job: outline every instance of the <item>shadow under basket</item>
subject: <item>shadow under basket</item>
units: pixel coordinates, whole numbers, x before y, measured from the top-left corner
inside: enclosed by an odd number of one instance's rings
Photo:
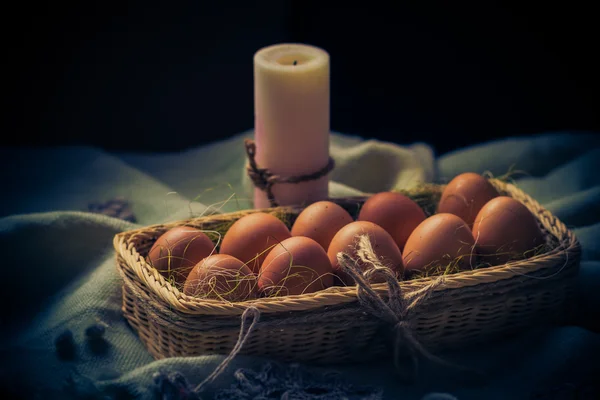
[[[330,288],[316,293],[259,299],[235,303],[195,298],[185,295],[148,264],[145,259],[154,241],[163,233],[174,226],[185,225],[205,230],[223,229],[244,215],[259,211],[273,214],[290,226],[302,208],[279,207],[206,216],[119,233],[114,238],[118,269],[123,279],[123,313],[151,354],[157,359],[171,357],[229,353],[237,342],[240,333],[241,315],[250,305],[260,310],[260,319],[239,353],[271,358],[275,360],[320,363],[358,362],[388,356],[389,325],[365,311],[358,302],[356,286]],[[525,205],[535,216],[546,235],[547,249],[543,254],[497,266],[475,269],[447,275],[443,284],[436,287],[430,296],[411,311],[409,318],[415,336],[427,350],[434,352],[520,331],[527,327],[565,322],[572,310],[575,281],[580,261],[580,246],[575,236],[554,216],[537,202],[514,185],[495,179],[489,179],[501,194],[513,197]],[[404,193],[416,201],[429,215],[433,214],[444,185],[427,185]],[[425,287],[437,277],[426,277],[399,282],[403,294]],[[366,198],[331,198],[355,216]],[[372,284],[376,293],[385,298],[388,292],[387,284]]]

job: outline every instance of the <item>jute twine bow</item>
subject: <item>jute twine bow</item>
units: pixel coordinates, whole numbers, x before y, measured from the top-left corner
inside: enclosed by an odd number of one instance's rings
[[[261,190],[266,192],[270,205],[273,207],[279,206],[272,191],[273,186],[277,183],[288,183],[295,184],[318,179],[326,175],[334,169],[335,165],[333,158],[329,158],[327,165],[313,173],[297,176],[285,177],[272,173],[268,168],[259,168],[255,160],[256,152],[256,146],[254,141],[246,138],[245,143],[246,152],[249,162],[247,168],[247,172],[254,185]]]
[[[355,280],[357,287],[357,295],[359,303],[368,312],[392,326],[394,337],[393,348],[394,364],[402,379],[409,383],[417,378],[419,357],[422,357],[431,361],[458,369],[466,369],[448,362],[432,354],[422,346],[414,335],[408,315],[418,304],[426,300],[434,291],[438,287],[445,283],[445,277],[441,276],[422,288],[408,293],[403,293],[401,286],[391,270],[383,265],[374,252],[368,235],[360,235],[357,242],[356,259],[343,252],[338,253],[337,258],[340,267]],[[383,276],[388,286],[388,295],[387,302],[373,290],[369,281],[376,275]],[[408,355],[408,366],[405,362]],[[361,263],[367,267],[360,267]]]

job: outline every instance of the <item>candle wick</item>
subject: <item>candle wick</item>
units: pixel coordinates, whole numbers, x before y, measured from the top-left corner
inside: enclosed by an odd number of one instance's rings
[[[297,60],[294,60],[293,63],[294,66],[297,65]]]

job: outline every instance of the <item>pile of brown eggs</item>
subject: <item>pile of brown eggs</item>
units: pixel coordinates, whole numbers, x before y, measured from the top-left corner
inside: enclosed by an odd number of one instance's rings
[[[300,213],[290,229],[278,217],[262,212],[249,214],[237,220],[223,236],[218,254],[215,245],[205,233],[192,227],[182,226],[172,228],[157,239],[148,255],[148,262],[188,295],[234,302],[252,299],[262,296],[282,296],[316,292],[335,285],[353,285],[352,279],[341,270],[336,255],[343,251],[355,258],[358,235],[368,235],[375,255],[382,264],[387,266],[401,279],[411,274],[452,266],[453,270],[462,270],[484,265],[497,265],[528,256],[544,245],[544,235],[535,218],[523,204],[509,197],[500,195],[487,179],[475,173],[464,173],[452,180],[443,191],[436,213],[427,217],[421,207],[407,196],[394,192],[377,193],[366,200],[355,219],[341,206],[327,200],[311,204]]]

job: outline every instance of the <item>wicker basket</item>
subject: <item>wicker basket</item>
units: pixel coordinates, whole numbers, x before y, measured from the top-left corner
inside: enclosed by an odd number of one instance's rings
[[[229,353],[239,338],[241,314],[251,305],[261,312],[260,321],[240,353],[268,357],[280,360],[320,363],[335,363],[371,359],[386,356],[386,335],[382,334],[382,322],[364,311],[357,302],[357,287],[332,287],[316,293],[274,298],[264,298],[238,303],[196,299],[185,295],[169,283],[144,259],[156,238],[174,225],[186,225],[208,230],[259,210],[249,210],[228,214],[221,214],[147,227],[118,234],[114,239],[118,269],[123,279],[123,313],[151,354],[156,358]],[[574,235],[558,219],[515,186],[492,178],[491,183],[503,194],[519,200],[535,215],[546,234],[550,250],[525,260],[512,262],[501,266],[477,269],[448,275],[443,285],[436,288],[429,298],[410,313],[414,335],[424,347],[432,351],[463,345],[520,330],[533,325],[564,322],[570,311],[580,256],[580,246]],[[444,187],[440,185],[407,194],[420,204],[428,214],[432,213]],[[290,226],[301,209],[288,207],[261,210],[284,218]],[[435,278],[422,278],[400,282],[403,292],[411,292],[427,285]],[[355,215],[365,198],[332,199]],[[387,294],[387,284],[373,284],[373,289],[383,297]]]

